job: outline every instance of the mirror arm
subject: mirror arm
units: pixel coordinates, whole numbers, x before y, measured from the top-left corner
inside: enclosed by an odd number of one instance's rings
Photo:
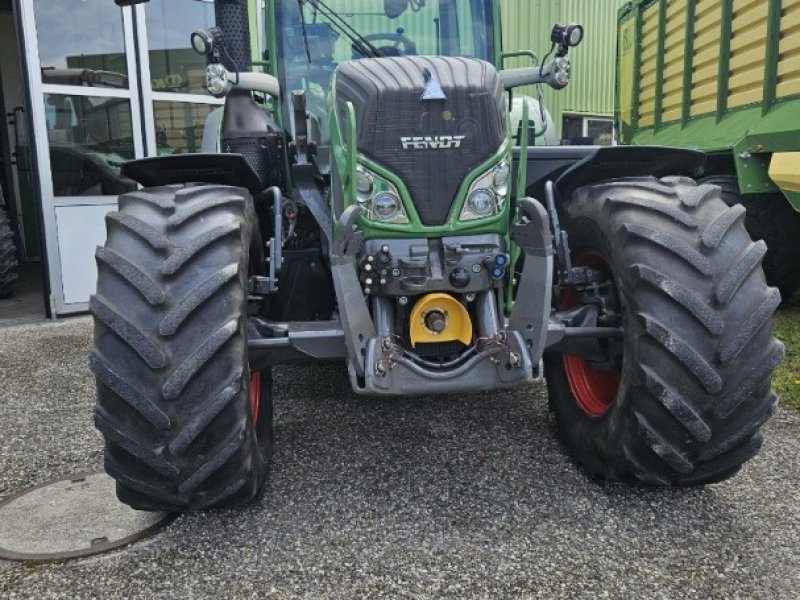
[[[506,90],[526,85],[545,84],[557,90],[565,87],[569,84],[570,66],[569,59],[565,57],[557,57],[542,67],[528,67],[502,70],[499,74],[502,84]]]

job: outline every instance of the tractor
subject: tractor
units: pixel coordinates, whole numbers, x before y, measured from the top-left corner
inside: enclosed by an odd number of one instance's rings
[[[207,57],[208,92],[224,100],[224,108],[207,119],[202,154],[182,154],[129,161],[121,172],[142,187],[119,197],[118,210],[107,215],[107,242],[97,250],[98,284],[89,304],[96,330],[89,363],[97,382],[96,425],[105,438],[105,470],[116,480],[118,499],[136,509],[184,512],[237,506],[260,497],[273,456],[273,367],[287,363],[339,361],[357,395],[400,396],[485,392],[545,383],[565,450],[594,478],[665,486],[688,486],[718,482],[736,473],[762,446],[760,429],[777,405],[770,376],[785,354],[770,328],[781,295],[767,285],[761,267],[764,244],[751,242],[740,211],[726,205],[715,185],[699,185],[689,176],[706,160],[703,152],[659,147],[541,146],[530,140],[530,102],[523,102],[521,126],[511,126],[512,91],[527,84],[563,88],[570,82],[570,51],[584,36],[581,25],[555,25],[542,62],[532,53],[502,52],[498,0],[268,0],[265,10],[267,53],[254,71],[246,0],[215,0],[216,26],[191,33],[192,47]],[[505,56],[529,56],[532,66],[503,69]]]

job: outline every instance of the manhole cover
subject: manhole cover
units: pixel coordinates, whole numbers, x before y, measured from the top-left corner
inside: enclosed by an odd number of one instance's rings
[[[114,480],[102,472],[75,476],[31,488],[0,503],[0,558],[25,561],[44,561],[86,556],[112,550],[143,538],[169,523],[176,515],[133,510],[116,499]]]

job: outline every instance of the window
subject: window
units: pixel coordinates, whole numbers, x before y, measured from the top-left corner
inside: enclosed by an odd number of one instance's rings
[[[193,153],[201,151],[204,126],[207,116],[215,107],[214,105],[183,102],[157,101],[153,103],[156,132],[157,151],[159,155],[168,154]]]
[[[304,90],[311,122],[310,128],[322,133],[318,145],[321,169],[328,169],[325,158],[329,147],[327,119],[327,102],[333,73],[340,62],[370,56],[369,45],[383,56],[418,55],[438,55],[475,57],[492,61],[492,31],[493,25],[491,7],[487,0],[428,0],[424,2],[402,3],[399,12],[391,11],[392,3],[381,0],[328,0],[318,6],[311,3],[299,3],[295,0],[276,0],[277,26],[281,33],[277,60],[280,85],[284,91]],[[284,124],[292,123],[291,103],[284,102]],[[357,41],[360,36],[366,43]]]
[[[104,0],[35,0],[32,6],[35,18],[42,92],[44,124],[49,150],[49,173],[52,177],[52,197],[111,196],[131,190],[136,184],[120,175],[121,163],[137,156],[134,116],[135,77],[131,77],[123,14],[117,6]],[[92,27],[75,27],[75,23],[92,23]]]
[[[136,185],[120,176],[121,163],[135,157],[130,102],[124,98],[117,98],[55,94],[44,94],[47,131],[50,152],[54,196],[86,196],[115,195],[132,190]]]
[[[562,139],[572,143],[581,143],[594,144],[604,146],[610,146],[615,144],[615,133],[613,120],[609,118],[577,115],[564,115],[562,122]]]
[[[222,99],[213,98],[207,93],[205,80],[206,58],[195,53],[190,44],[190,33],[193,29],[212,26],[214,22],[214,3],[210,0],[150,0],[144,6],[146,26],[147,70],[143,75],[148,79],[144,83],[145,119],[148,124],[148,154],[153,155],[200,152],[202,148],[203,125],[209,113],[223,103]],[[152,113],[148,113],[148,107],[152,107]]]
[[[190,47],[190,32],[196,28],[214,26],[214,6],[212,2],[191,0],[151,0],[146,7],[147,38],[152,91],[160,92],[188,93],[206,95],[205,75],[206,63],[205,57],[199,55]]]
[[[42,72],[42,83],[52,84],[128,88],[123,23],[120,10],[111,2],[104,0],[34,0],[39,55]]]

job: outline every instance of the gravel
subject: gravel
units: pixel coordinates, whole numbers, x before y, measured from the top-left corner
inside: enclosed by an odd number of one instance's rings
[[[200,598],[204,597],[347,598],[359,597],[692,598],[793,598],[800,589],[800,507],[798,495],[800,413],[782,408],[766,427],[766,447],[734,480],[700,489],[664,490],[626,487],[590,481],[565,455],[556,441],[543,387],[500,393],[413,399],[360,398],[352,393],[340,365],[281,368],[276,373],[276,456],[268,491],[260,503],[242,510],[181,516],[155,537],[110,554],[60,563],[26,564],[0,561],[0,595],[4,598]],[[77,472],[101,469],[101,439],[92,426],[93,384],[85,362],[91,338],[91,321],[78,318],[54,324],[0,329],[0,500],[25,487]]]

